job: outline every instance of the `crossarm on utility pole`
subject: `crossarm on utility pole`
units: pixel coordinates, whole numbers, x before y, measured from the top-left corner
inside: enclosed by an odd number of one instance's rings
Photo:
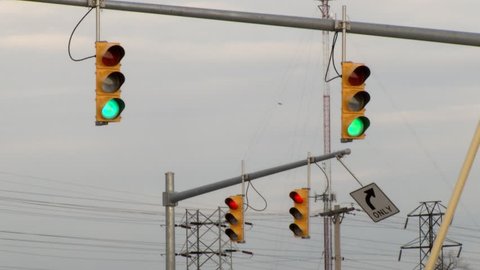
[[[342,260],[340,242],[340,225],[343,219],[344,214],[355,210],[355,208],[351,207],[346,207],[342,208],[341,209],[339,205],[335,205],[334,210],[327,211],[329,212],[320,213],[320,216],[329,216],[333,218],[333,221],[335,225],[334,229],[335,233],[335,257],[334,255],[335,263],[335,270],[341,270],[341,264]]]
[[[242,182],[242,176],[238,176],[233,178],[232,178],[205,185],[188,190],[180,192],[175,192],[171,193],[165,192],[163,195],[164,199],[163,200],[164,205],[171,205],[183,200],[200,195],[224,188],[239,184]],[[296,168],[307,165],[309,160],[307,159],[295,162],[278,166],[271,168],[243,175],[244,181],[249,181],[281,172]],[[310,163],[313,163],[321,161],[350,154],[351,153],[350,149],[345,149],[343,150],[320,156],[310,157]]]

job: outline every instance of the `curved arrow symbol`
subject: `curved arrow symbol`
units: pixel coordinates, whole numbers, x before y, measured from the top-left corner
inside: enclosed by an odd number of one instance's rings
[[[371,209],[371,210],[375,210],[376,209],[374,205],[371,202],[371,198],[374,197],[375,197],[375,193],[373,188],[368,189],[363,192],[367,195],[366,196],[365,200],[367,204]]]

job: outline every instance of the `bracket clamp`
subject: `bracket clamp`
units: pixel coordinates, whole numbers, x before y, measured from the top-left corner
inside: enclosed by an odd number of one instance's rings
[[[349,21],[335,20],[334,28],[335,30],[340,32],[341,31],[344,29],[344,25],[345,25],[345,29],[347,30],[351,30],[351,26]]]
[[[174,207],[178,205],[178,202],[171,202],[171,197],[177,192],[163,192],[162,195],[163,202],[163,206],[172,206]]]
[[[96,1],[98,0],[87,0],[87,6],[90,7],[96,7]],[[106,6],[106,0],[100,0],[100,8],[105,8]]]

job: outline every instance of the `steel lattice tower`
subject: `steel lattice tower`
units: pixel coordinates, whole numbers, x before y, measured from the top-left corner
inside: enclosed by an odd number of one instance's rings
[[[224,212],[220,207],[212,213],[207,215],[199,210],[191,210],[187,209],[184,217],[180,226],[186,229],[186,241],[180,255],[186,257],[186,269],[214,269],[219,270],[232,269],[232,244],[222,230]]]
[[[440,201],[429,201],[425,202],[421,202],[419,206],[407,215],[407,219],[405,225],[405,230],[408,223],[408,218],[413,217],[418,217],[419,233],[419,237],[402,246],[400,252],[399,261],[401,258],[402,250],[407,249],[419,249],[419,263],[415,269],[423,270],[428,260],[428,257],[436,237],[436,233],[442,223],[443,211],[447,208],[441,204]],[[435,270],[444,270],[443,248],[448,247],[459,247],[461,248],[462,244],[452,240],[446,239],[445,243],[442,248],[438,261],[435,267]],[[460,252],[459,250],[458,257]]]

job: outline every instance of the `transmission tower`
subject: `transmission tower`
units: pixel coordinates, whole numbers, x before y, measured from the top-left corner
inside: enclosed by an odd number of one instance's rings
[[[401,254],[404,249],[419,249],[419,264],[414,268],[417,269],[423,270],[426,264],[438,230],[442,222],[442,218],[446,207],[441,204],[440,201],[428,201],[426,202],[421,202],[419,206],[407,215],[407,219],[405,225],[405,230],[408,224],[408,218],[414,217],[418,217],[419,233],[419,237],[402,246],[400,251],[399,260],[401,259]],[[454,247],[460,247],[457,257],[459,257],[462,245],[461,243],[447,239],[442,247],[438,261],[435,267],[435,270],[448,270],[445,268],[443,257],[443,248]]]
[[[207,215],[199,210],[195,210],[187,209],[184,217],[180,226],[186,229],[186,240],[181,252],[179,255],[186,257],[186,269],[214,269],[219,270],[232,269],[232,244],[222,230],[223,222],[224,212],[220,207],[212,213]]]

